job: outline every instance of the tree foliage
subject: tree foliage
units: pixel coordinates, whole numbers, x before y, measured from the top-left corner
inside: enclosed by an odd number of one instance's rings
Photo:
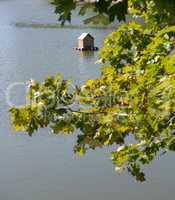
[[[167,18],[169,22],[170,21],[174,22],[175,3],[174,0],[118,0],[53,0],[52,3],[55,7],[55,13],[59,15],[58,21],[59,20],[63,25],[66,21],[70,22],[71,21],[71,17],[72,11],[78,8],[79,10],[79,15],[84,16],[89,10],[94,12],[96,14],[95,15],[85,20],[85,23],[105,23],[106,25],[107,20],[109,23],[115,21],[116,19],[120,21],[125,21],[126,17],[129,14],[142,15],[147,15],[149,11],[149,19],[148,17],[146,21],[150,21],[150,16],[154,22],[161,21],[161,23],[163,22],[167,23]]]
[[[71,134],[76,129],[80,130],[74,149],[75,153],[82,155],[89,149],[94,149],[112,145],[116,148],[112,153],[112,161],[117,171],[121,171],[126,170],[139,181],[145,181],[145,175],[142,169],[143,165],[149,164],[155,157],[165,154],[166,152],[175,150],[175,58],[174,50],[175,44],[175,28],[172,10],[174,5],[173,1],[145,1],[141,0],[119,1],[115,2],[109,1],[99,1],[93,4],[97,13],[104,13],[108,16],[110,20],[115,20],[110,16],[113,12],[108,10],[110,6],[115,6],[119,4],[126,4],[129,11],[133,18],[133,21],[122,25],[115,31],[109,34],[104,41],[103,47],[100,51],[99,61],[102,62],[101,76],[94,80],[88,80],[81,86],[77,86],[71,91],[71,83],[67,80],[63,80],[59,74],[54,77],[47,77],[43,83],[31,80],[29,86],[29,94],[30,104],[19,108],[14,107],[10,109],[13,127],[18,131],[24,131],[31,136],[36,131],[41,128],[50,126],[54,134]],[[70,11],[77,5],[72,1],[71,7],[62,4],[62,9],[58,10],[59,14],[65,13],[66,9]],[[124,19],[126,12],[122,12],[122,18],[119,18],[120,12],[114,9],[118,19]],[[143,20],[141,24],[134,18],[139,16]],[[64,21],[69,14],[59,19]],[[86,12],[85,8],[81,7],[81,12]],[[54,2],[62,2],[60,0]]]

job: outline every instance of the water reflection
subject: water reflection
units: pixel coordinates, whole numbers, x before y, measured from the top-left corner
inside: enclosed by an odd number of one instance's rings
[[[81,51],[75,50],[76,52],[77,57],[78,55],[78,69],[82,82],[85,80],[93,78],[91,77],[93,76],[89,76],[89,72],[92,71],[94,71],[95,68],[99,66],[94,64],[98,58],[97,56],[97,52],[91,51]],[[85,62],[87,63],[89,64],[85,64]],[[98,68],[98,72],[99,74],[99,70]]]
[[[89,59],[94,58],[94,51],[79,51],[79,55],[83,58],[85,59]]]

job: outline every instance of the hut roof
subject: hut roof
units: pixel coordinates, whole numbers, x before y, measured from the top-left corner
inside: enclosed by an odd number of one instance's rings
[[[94,39],[93,36],[92,36],[88,33],[83,33],[77,38],[81,40],[82,40],[86,38],[88,36],[89,36],[93,39]]]

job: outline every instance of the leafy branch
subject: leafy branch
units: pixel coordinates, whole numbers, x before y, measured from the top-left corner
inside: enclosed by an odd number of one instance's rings
[[[139,15],[145,22],[139,23],[135,21],[121,25],[117,30],[109,34],[104,41],[103,47],[100,51],[100,60],[102,64],[101,74],[96,80],[88,80],[81,86],[72,87],[71,83],[67,80],[62,80],[61,75],[46,78],[43,83],[31,80],[29,84],[29,94],[28,96],[31,103],[20,108],[14,107],[10,109],[12,124],[16,131],[24,131],[30,136],[40,128],[46,127],[50,127],[54,134],[72,134],[76,129],[80,130],[74,149],[75,153],[82,155],[89,149],[94,149],[112,145],[117,149],[112,152],[112,161],[117,171],[121,171],[126,170],[139,181],[145,181],[145,176],[142,167],[151,163],[153,159],[170,151],[175,151],[175,138],[174,134],[175,126],[175,56],[174,52],[175,46],[175,26],[172,24],[175,19],[172,15],[172,11],[174,5],[173,1],[166,1],[172,4],[164,6],[163,1],[155,1],[133,0],[112,2],[111,1],[100,0],[93,4],[95,11],[101,14],[106,14],[112,22],[117,14],[118,19],[124,19],[126,11],[129,11],[133,18]],[[54,0],[58,7],[56,12],[64,15],[60,18],[64,23],[67,18],[70,20],[70,11],[76,7],[77,2],[68,0],[66,5],[60,0]],[[86,7],[84,7],[80,14],[86,13]],[[132,138],[133,143],[127,141],[128,136]],[[108,12],[114,5],[115,11]],[[120,4],[122,12],[118,11]]]

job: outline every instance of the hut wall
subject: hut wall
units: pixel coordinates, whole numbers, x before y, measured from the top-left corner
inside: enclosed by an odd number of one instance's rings
[[[84,48],[89,48],[94,47],[94,40],[90,37],[88,37],[84,39]]]
[[[84,41],[80,39],[78,41],[78,48],[82,49],[83,47],[84,49]]]

